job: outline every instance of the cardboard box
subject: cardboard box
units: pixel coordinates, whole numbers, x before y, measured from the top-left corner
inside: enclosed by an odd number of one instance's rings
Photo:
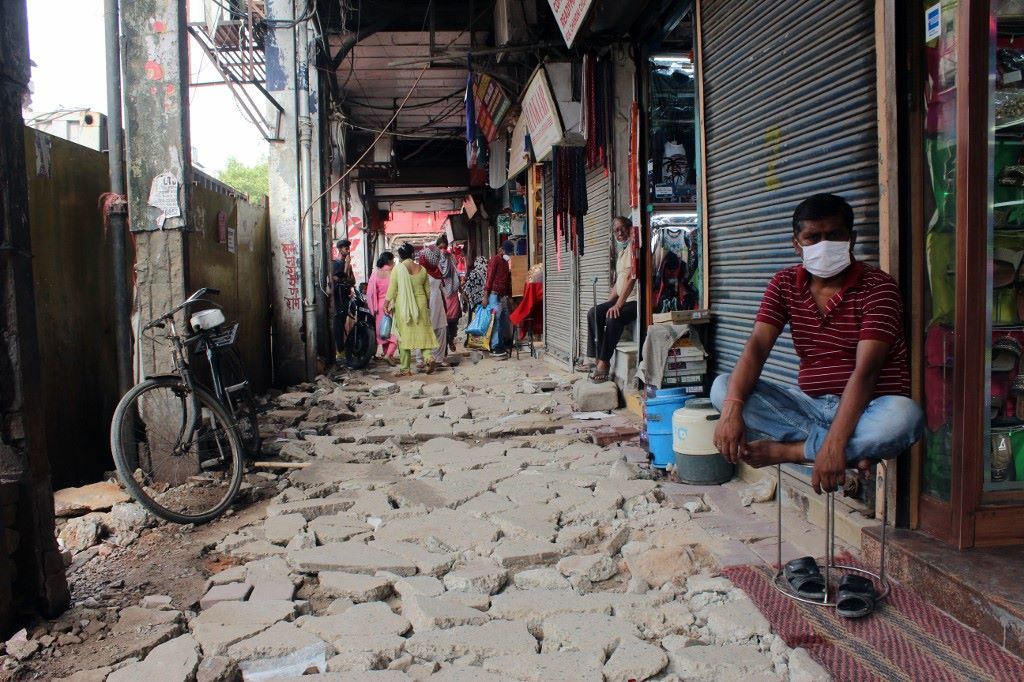
[[[511,272],[512,286],[512,296],[522,296],[524,292],[529,267],[527,255],[517,255],[510,258],[509,264]]]
[[[665,313],[656,313],[652,315],[652,321],[656,324],[664,323],[677,324],[706,324],[710,322],[711,314],[709,310],[703,309],[697,310],[673,311]]]

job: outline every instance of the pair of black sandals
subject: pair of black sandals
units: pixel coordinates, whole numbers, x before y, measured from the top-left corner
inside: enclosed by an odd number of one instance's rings
[[[873,612],[878,596],[871,580],[857,574],[845,574],[840,581],[835,601],[836,613],[845,618],[861,618]],[[784,567],[784,576],[789,586],[798,597],[825,603],[827,591],[826,581],[816,561],[811,557],[802,557],[789,561]]]

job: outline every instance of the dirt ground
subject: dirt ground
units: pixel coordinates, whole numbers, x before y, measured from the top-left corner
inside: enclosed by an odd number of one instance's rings
[[[202,592],[209,575],[238,562],[231,558],[210,554],[214,545],[226,535],[264,516],[267,502],[261,501],[244,506],[235,513],[194,529],[165,523],[145,532],[127,548],[104,543],[97,546],[88,561],[68,571],[73,607],[52,622],[38,622],[27,628],[31,636],[46,628],[52,633],[88,620],[97,629],[102,622],[105,626],[93,634],[88,634],[89,625],[80,629],[81,642],[58,644],[22,663],[7,659],[14,667],[0,670],[0,680],[46,680],[113,664],[143,644],[145,633],[119,634],[116,639],[105,634],[123,608],[135,605],[146,595],[159,594],[170,596],[175,604],[184,604]]]

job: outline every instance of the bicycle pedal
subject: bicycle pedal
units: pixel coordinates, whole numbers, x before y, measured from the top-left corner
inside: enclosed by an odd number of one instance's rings
[[[226,393],[231,393],[239,391],[244,389],[248,387],[248,381],[244,381],[240,383],[232,386],[226,387],[224,389]]]

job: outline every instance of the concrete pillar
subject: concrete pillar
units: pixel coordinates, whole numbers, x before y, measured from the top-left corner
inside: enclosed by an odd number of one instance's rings
[[[270,267],[275,383],[282,386],[307,379],[303,330],[303,296],[300,221],[301,212],[297,108],[296,57],[297,53],[296,34],[293,28],[285,24],[268,32],[266,41],[267,89],[282,108],[281,139],[270,144],[269,157],[270,230],[271,252]],[[295,18],[296,4],[293,0],[266,0],[267,18],[272,21],[289,22]],[[300,2],[300,11],[307,5]]]
[[[0,103],[0,525],[0,638],[6,638],[15,624],[15,614],[24,609],[38,610],[50,618],[65,610],[70,600],[63,564],[54,535],[54,513],[48,456],[47,429],[60,428],[60,424],[47,424],[43,415],[30,238],[23,125],[21,109],[29,78],[29,57],[25,0],[4,0],[0,5]]]
[[[137,339],[135,372],[137,381],[147,374],[169,371],[172,365],[167,348],[138,337],[140,327],[186,298],[187,273],[185,232],[190,195],[191,169],[188,123],[188,62],[185,0],[133,0],[121,2],[123,57],[122,61],[126,140],[130,229],[136,233],[136,303],[133,324]]]

